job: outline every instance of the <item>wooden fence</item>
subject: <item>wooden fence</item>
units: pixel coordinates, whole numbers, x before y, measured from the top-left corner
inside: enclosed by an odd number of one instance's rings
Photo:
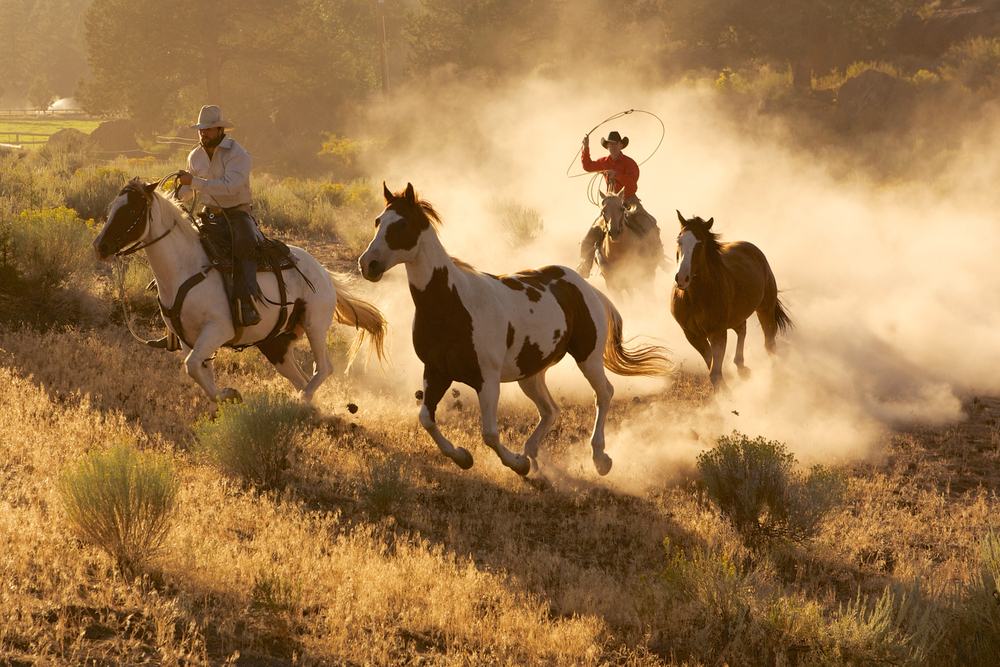
[[[43,144],[47,142],[50,134],[38,133],[20,132],[4,133],[0,132],[0,144],[8,146],[15,146],[20,147],[24,145]],[[32,137],[28,140],[22,141],[20,137]]]
[[[88,115],[82,110],[72,110],[68,109],[62,110],[20,110],[0,109],[0,117],[45,117],[68,116],[78,116],[85,117]]]

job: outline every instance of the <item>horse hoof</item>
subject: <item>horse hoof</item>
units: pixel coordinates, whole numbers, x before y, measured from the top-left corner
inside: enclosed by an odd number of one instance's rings
[[[510,467],[515,472],[522,477],[528,475],[532,467],[530,459],[523,455],[517,455],[514,462]]]
[[[602,452],[594,455],[593,460],[596,470],[600,476],[606,476],[612,468],[613,462],[609,456]]]
[[[741,380],[748,380],[751,376],[751,370],[745,366],[743,367],[738,367],[738,373]]]
[[[454,456],[452,458],[455,463],[463,470],[467,470],[474,466],[474,460],[470,452],[461,447],[456,448]]]

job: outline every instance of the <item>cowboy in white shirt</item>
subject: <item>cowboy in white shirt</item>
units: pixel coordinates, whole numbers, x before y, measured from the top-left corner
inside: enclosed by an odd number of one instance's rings
[[[221,110],[217,106],[207,105],[202,107],[197,123],[189,126],[199,131],[200,145],[188,155],[187,171],[180,173],[180,197],[186,201],[197,191],[202,198],[204,209],[199,215],[202,226],[208,233],[214,227],[224,230],[231,230],[234,256],[233,279],[234,297],[239,300],[242,323],[246,326],[256,325],[261,319],[253,304],[253,298],[259,298],[256,275],[257,266],[254,254],[260,233],[251,215],[251,198],[249,182],[252,158],[239,144],[225,134],[225,130],[236,128],[233,123],[223,118]]]

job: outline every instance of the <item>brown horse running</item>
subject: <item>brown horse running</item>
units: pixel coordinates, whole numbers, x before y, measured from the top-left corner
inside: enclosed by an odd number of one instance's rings
[[[622,193],[609,193],[601,199],[601,221],[605,234],[596,254],[597,264],[606,284],[608,292],[615,297],[632,296],[634,291],[641,293],[646,304],[652,304],[654,299],[654,280],[657,267],[664,262],[663,254],[656,251],[660,243],[650,247],[650,240],[646,239],[630,225],[627,217],[634,209],[624,203]]]
[[[722,365],[727,343],[727,329],[733,329],[737,334],[737,347],[734,360],[741,378],[747,379],[751,373],[744,363],[743,351],[748,318],[756,311],[764,334],[766,351],[773,356],[775,352],[775,336],[793,326],[779,298],[774,276],[764,255],[755,245],[745,242],[719,243],[719,235],[710,231],[715,218],[705,221],[699,217],[687,220],[677,211],[681,229],[677,239],[677,271],[671,297],[671,312],[689,341],[702,356],[708,366],[714,390],[730,393],[722,373]]]

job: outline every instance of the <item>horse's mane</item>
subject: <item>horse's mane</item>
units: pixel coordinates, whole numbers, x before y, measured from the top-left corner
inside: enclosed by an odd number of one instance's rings
[[[425,217],[429,223],[436,231],[440,231],[442,225],[442,221],[438,213],[430,202],[422,199],[415,195],[415,201],[417,212]],[[395,200],[392,204],[396,205],[400,204],[407,205],[405,190],[393,194]]]
[[[154,191],[154,196],[160,205],[161,212],[172,217],[177,223],[177,228],[183,233],[191,239],[197,241],[200,237],[199,231],[179,202],[170,197],[166,196],[163,192],[158,189]]]
[[[485,275],[467,262],[454,256],[449,256],[456,268],[470,275]]]
[[[717,257],[721,255],[721,234],[710,231],[707,227],[706,221],[700,217],[696,216],[694,218],[686,219],[683,224],[683,229],[691,228],[699,239],[704,241],[706,254],[712,257]]]

